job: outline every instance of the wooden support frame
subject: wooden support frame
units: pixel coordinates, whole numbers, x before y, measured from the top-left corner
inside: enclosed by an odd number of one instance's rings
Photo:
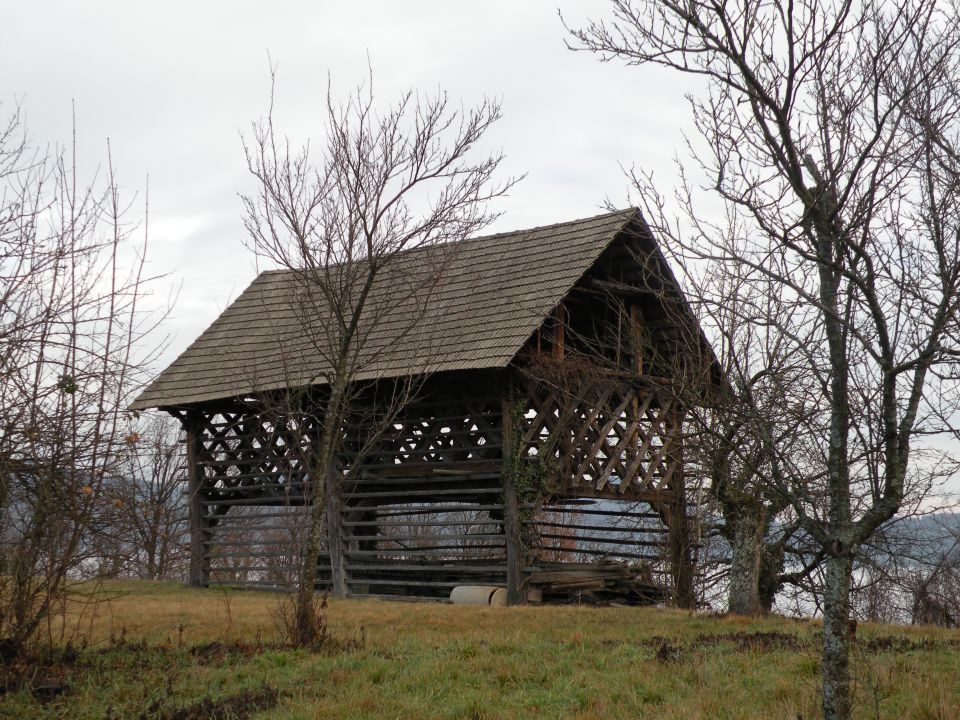
[[[598,528],[576,522],[560,532],[547,523],[548,532],[539,532],[540,539],[565,541],[575,539],[576,551],[567,546],[567,554],[606,557],[608,545],[660,548],[668,564],[667,574],[674,604],[680,607],[694,607],[692,546],[687,511],[683,449],[685,411],[664,387],[628,374],[597,373],[594,377],[567,378],[561,375],[563,368],[559,364],[556,377],[534,378],[526,385],[529,409],[524,415],[525,426],[521,434],[527,454],[538,455],[546,453],[555,458],[558,467],[555,484],[567,498],[592,498],[645,503],[662,522],[662,528],[647,528],[644,533],[661,536],[661,540],[629,540],[620,535],[598,532]],[[652,557],[647,553],[625,551],[617,549],[616,557],[641,559]],[[555,543],[542,543],[540,549],[563,550]]]
[[[201,414],[196,411],[189,411],[182,420],[185,435],[186,451],[188,507],[190,538],[189,584],[193,587],[204,587],[209,584],[210,572],[207,550],[209,519],[203,503],[202,489],[203,485],[201,472],[198,465],[198,455],[201,427]]]
[[[542,561],[588,562],[615,557],[627,562],[655,565],[679,605],[691,605],[693,569],[683,488],[682,412],[657,385],[630,375],[599,375],[570,382],[531,382],[529,376],[507,375],[485,394],[430,393],[400,416],[362,467],[353,469],[349,486],[343,484],[348,466],[323,478],[327,538],[318,560],[318,589],[327,588],[336,596],[407,596],[443,600],[458,583],[504,585],[510,604],[525,603],[528,579]],[[263,417],[255,407],[223,406],[179,413],[187,435],[191,536],[191,584],[239,583],[259,587],[279,587],[294,581],[298,559],[289,540],[305,530],[303,518],[312,496],[305,452],[320,433],[315,422],[301,417]],[[549,493],[532,505],[525,504],[510,467],[539,453],[553,456]],[[620,517],[619,529],[604,525]]]
[[[522,573],[525,551],[522,541],[522,530],[519,514],[519,503],[513,464],[516,458],[514,445],[516,430],[513,426],[513,409],[508,395],[501,399],[501,443],[503,450],[503,466],[502,479],[504,510],[503,532],[505,537],[506,553],[507,600],[510,605],[523,603],[522,586]]]
[[[668,430],[672,438],[672,448],[668,456],[669,477],[666,486],[672,491],[674,498],[667,508],[666,520],[669,530],[669,540],[674,604],[679,608],[694,609],[696,605],[693,583],[694,569],[691,554],[691,546],[689,521],[687,515],[686,489],[685,484],[684,429],[685,411],[678,409],[672,413],[669,421]]]

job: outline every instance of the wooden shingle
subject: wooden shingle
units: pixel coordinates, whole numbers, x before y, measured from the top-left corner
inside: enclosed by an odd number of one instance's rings
[[[412,251],[396,257],[377,278],[370,296],[371,312],[383,310],[360,353],[358,380],[395,377],[421,373],[506,367],[536,329],[624,228],[639,217],[638,210],[629,209],[559,224],[477,238],[445,246]],[[176,407],[321,382],[325,368],[321,353],[316,352],[316,338],[298,317],[296,278],[288,269],[263,272],[200,336],[138,396],[130,408]],[[423,296],[397,291],[400,285],[436,271],[438,263],[442,268],[423,310],[417,308]]]

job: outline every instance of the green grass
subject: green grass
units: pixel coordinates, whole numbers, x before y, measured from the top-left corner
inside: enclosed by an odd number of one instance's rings
[[[331,601],[328,615],[335,643],[321,654],[277,649],[272,617],[279,597],[250,591],[188,590],[176,584],[128,583],[106,586],[113,599],[93,606],[75,605],[72,621],[90,643],[75,662],[43,671],[70,684],[67,691],[42,703],[27,689],[0,696],[0,718],[88,718],[167,717],[206,698],[230,698],[249,691],[254,696],[267,684],[280,697],[271,710],[222,716],[285,718],[692,718],[813,718],[818,716],[819,624],[773,617],[753,620],[709,617],[653,608],[526,607],[501,609],[367,601]],[[933,629],[860,625],[854,658],[856,718],[960,718],[960,632]],[[233,710],[253,707],[248,701],[238,701]],[[217,641],[198,654],[195,647]]]

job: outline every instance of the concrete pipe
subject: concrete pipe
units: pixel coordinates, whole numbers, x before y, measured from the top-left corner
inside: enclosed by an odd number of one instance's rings
[[[501,607],[507,605],[507,593],[506,588],[490,586],[457,586],[451,590],[450,599],[453,604],[470,605],[495,606]]]

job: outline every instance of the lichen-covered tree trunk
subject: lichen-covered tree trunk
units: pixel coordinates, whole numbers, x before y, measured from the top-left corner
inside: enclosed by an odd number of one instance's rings
[[[825,720],[842,720],[849,717],[851,708],[849,665],[849,604],[852,566],[852,558],[847,552],[829,557],[826,562],[826,581],[824,591],[824,618],[822,664],[823,688],[823,708]]]
[[[760,567],[758,582],[759,606],[762,613],[768,613],[772,611],[776,595],[784,584],[781,575],[784,569],[784,543],[772,543],[763,542],[761,546]]]
[[[312,485],[310,491],[309,526],[299,574],[295,606],[295,644],[309,648],[320,641],[321,628],[318,624],[314,604],[317,575],[317,564],[324,540],[330,543],[339,543],[339,522],[331,532],[329,525],[330,510],[334,511],[339,518],[339,486],[336,464],[336,447],[343,416],[344,396],[343,383],[335,380],[330,383],[331,393],[323,414],[322,431],[311,464]],[[339,548],[337,544],[329,547],[334,595],[340,597],[346,595],[342,572],[338,577]]]
[[[346,597],[348,590],[346,580],[344,549],[342,539],[342,502],[340,475],[335,463],[331,462],[325,473],[325,515],[328,547],[331,569],[331,583],[333,596],[339,598]]]
[[[763,611],[760,601],[759,587],[763,541],[762,508],[745,504],[735,519],[731,551],[730,580],[728,609],[730,613],[738,615],[755,615]]]

